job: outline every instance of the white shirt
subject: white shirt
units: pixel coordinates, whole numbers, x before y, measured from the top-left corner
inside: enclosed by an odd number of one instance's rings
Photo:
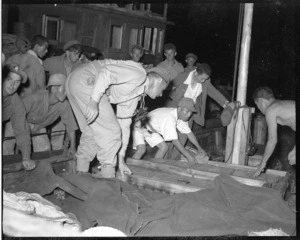
[[[193,73],[197,70],[195,70],[191,72],[190,73],[184,83],[185,84],[189,85],[188,86],[184,95],[184,97],[190,98],[193,99],[194,103],[196,103],[196,100],[198,96],[202,93],[202,84],[200,83],[195,83],[197,84],[193,87],[191,86]]]
[[[177,108],[159,108],[154,110],[149,113],[148,114],[149,121],[152,127],[152,128],[147,125],[146,126],[148,130],[152,131],[154,130],[161,135],[162,135],[165,141],[170,141],[178,139],[177,128],[182,134],[187,134],[191,132],[191,130],[188,125],[188,123],[178,119],[177,112]]]

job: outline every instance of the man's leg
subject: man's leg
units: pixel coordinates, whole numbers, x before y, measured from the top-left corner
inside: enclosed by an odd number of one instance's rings
[[[46,133],[46,129],[44,128],[40,128],[36,133],[44,133],[44,134],[32,137],[33,152],[51,151],[50,143],[49,139]],[[30,128],[33,129],[34,127],[34,125],[33,124],[29,124]]]
[[[101,164],[101,177],[107,178],[111,178],[115,177],[115,169],[117,162],[117,154],[121,146],[121,129],[118,122],[112,107],[106,95],[103,95],[99,103],[99,114],[95,121],[90,125],[94,138],[98,146],[97,155],[98,160]]]
[[[77,164],[76,169],[79,172],[88,172],[90,164],[90,163],[95,157],[98,149],[98,145],[97,145],[92,132],[89,126],[88,126],[84,129],[82,129],[82,133],[80,138],[80,142],[75,155]]]
[[[51,129],[51,142],[52,150],[59,150],[63,148],[63,144],[65,136],[65,126],[61,120],[59,120]],[[60,131],[61,132],[56,132],[56,131]]]
[[[13,139],[5,140],[3,138],[3,155],[14,155],[15,153],[14,151],[16,143],[16,139],[15,138],[11,138]],[[7,121],[4,127],[4,137],[14,137],[14,133],[11,122],[9,121],[8,123]]]

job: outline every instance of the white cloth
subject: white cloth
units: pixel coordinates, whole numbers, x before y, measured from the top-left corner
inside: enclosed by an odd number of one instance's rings
[[[178,119],[177,108],[158,108],[148,113],[148,116],[151,127],[147,124],[145,129],[139,129],[135,127],[133,131],[133,148],[135,149],[137,145],[145,144],[145,140],[151,147],[153,147],[160,143],[164,141],[170,141],[178,139],[177,130],[183,134],[187,134],[191,132],[190,126],[189,128],[188,123]],[[156,132],[149,134],[148,130],[152,132],[154,131]]]
[[[193,75],[196,70],[195,70],[191,72],[190,72],[187,78],[184,82],[184,84],[187,84],[188,86],[184,95],[184,97],[193,99],[194,103],[196,103],[196,100],[198,96],[202,93],[202,84],[200,83],[196,83],[196,84],[193,88],[192,85],[192,79]]]

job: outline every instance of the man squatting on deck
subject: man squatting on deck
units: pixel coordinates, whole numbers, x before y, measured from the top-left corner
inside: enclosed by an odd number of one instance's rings
[[[177,108],[159,108],[152,111],[147,115],[148,119],[145,125],[145,127],[141,125],[141,121],[136,122],[133,132],[133,149],[137,149],[132,158],[141,159],[146,152],[145,140],[152,148],[157,146],[158,150],[155,155],[155,158],[162,159],[167,152],[168,148],[167,142],[171,141],[175,145],[179,152],[183,154],[187,158],[189,162],[197,161],[184,147],[180,142],[178,138],[177,130],[183,134],[186,134],[188,139],[196,146],[198,153],[202,156],[206,155],[205,151],[201,148],[195,136],[192,132],[188,124],[188,120],[191,116],[196,110],[193,100],[189,98],[183,97],[179,102]]]
[[[159,96],[161,96],[163,91],[167,86],[169,82],[167,71],[161,68],[153,68],[147,73],[140,63],[131,61],[113,60],[107,59],[100,61],[95,61],[81,66],[74,70],[69,76],[66,83],[66,89],[68,97],[82,133],[77,151],[75,155],[77,160],[77,171],[85,173],[88,172],[90,163],[96,155],[101,165],[101,170],[98,177],[112,178],[115,177],[115,169],[118,160],[118,167],[122,175],[126,172],[131,174],[131,171],[125,163],[124,159],[130,135],[130,127],[135,110],[142,95],[145,94],[154,99]],[[111,104],[116,104],[116,115]]]
[[[260,87],[254,91],[253,96],[255,103],[261,112],[265,115],[266,121],[268,128],[268,139],[267,143],[261,164],[258,166],[254,176],[257,177],[263,172],[266,167],[268,159],[270,158],[274,150],[277,143],[277,124],[284,126],[289,126],[292,130],[296,132],[296,120],[295,101],[289,100],[279,100],[275,99],[274,95],[271,89],[267,87]],[[292,151],[288,155],[288,160],[291,165],[296,164],[296,160],[295,156],[296,154],[295,145]]]

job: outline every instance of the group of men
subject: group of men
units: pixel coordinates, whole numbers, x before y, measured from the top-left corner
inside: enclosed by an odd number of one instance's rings
[[[33,151],[41,151],[62,148],[64,134],[57,137],[51,137],[51,145],[46,133],[46,127],[51,126],[52,132],[63,132],[66,128],[70,142],[69,151],[75,156],[77,164],[76,169],[79,174],[88,173],[91,161],[96,157],[100,163],[100,171],[93,177],[108,178],[115,177],[117,167],[122,175],[126,173],[131,174],[130,168],[126,165],[125,156],[130,137],[133,137],[134,158],[141,159],[146,152],[146,142],[152,147],[158,147],[155,158],[167,158],[178,159],[178,154],[182,154],[190,161],[195,161],[195,156],[191,155],[184,147],[188,138],[194,144],[199,155],[206,156],[206,152],[199,144],[191,130],[193,121],[203,127],[205,123],[205,109],[207,96],[211,97],[221,106],[234,108],[234,104],[229,102],[211,83],[211,67],[205,63],[195,65],[197,57],[193,52],[186,55],[186,68],[175,59],[177,52],[174,44],[165,44],[164,49],[165,60],[156,65],[144,65],[139,61],[143,55],[143,48],[137,45],[133,46],[130,50],[131,60],[125,61],[108,59],[92,61],[84,64],[81,60],[81,46],[78,41],[72,40],[64,44],[64,55],[47,58],[45,61],[40,60],[47,54],[48,40],[39,34],[33,39],[31,49],[24,54],[20,54],[10,57],[5,63],[3,70],[3,121],[9,121],[5,127],[5,137],[15,136],[18,149],[21,150],[24,168],[30,170],[36,166],[31,159],[31,134],[38,135],[32,137]],[[270,133],[269,139],[262,164],[258,168],[256,176],[264,169],[266,161],[274,149],[276,143],[275,124],[289,125],[295,132],[295,114],[293,115],[293,101],[277,101],[272,94],[263,94],[258,91],[254,99],[259,109],[265,113]],[[160,97],[168,86],[171,86],[165,106],[151,111],[144,120],[135,120],[133,131],[131,132],[132,119],[136,119],[137,107],[144,101],[144,97],[148,96],[152,99]],[[11,139],[3,142],[4,153],[8,154],[14,152],[14,144]],[[81,134],[79,144],[76,150],[76,131],[79,127]],[[45,71],[49,72],[49,78],[47,82]],[[22,82],[20,94],[16,92]],[[111,105],[116,104],[116,111]],[[296,154],[291,152],[291,159]],[[264,100],[273,96],[270,101]]]

